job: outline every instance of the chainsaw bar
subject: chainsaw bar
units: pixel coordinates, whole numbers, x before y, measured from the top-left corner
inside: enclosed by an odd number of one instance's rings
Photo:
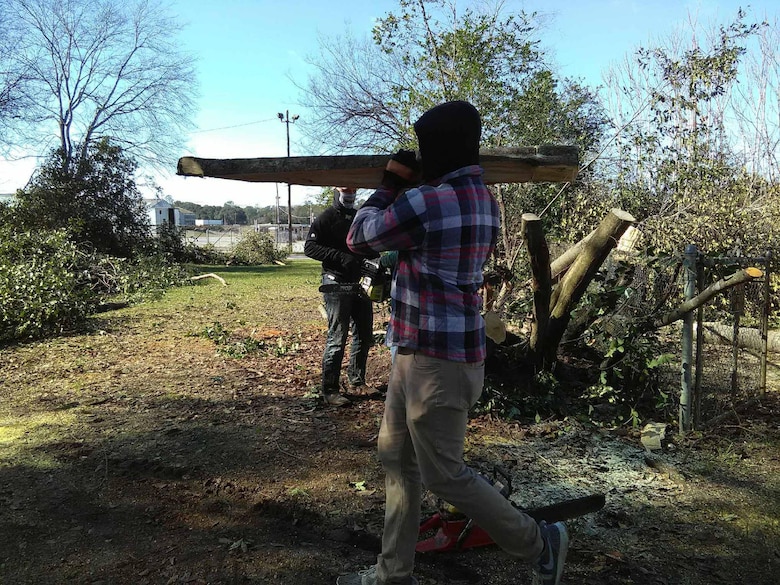
[[[346,283],[342,284],[338,283],[332,284],[324,284],[320,286],[318,290],[323,293],[348,294],[364,294],[364,291],[358,283]]]
[[[452,550],[460,550],[491,545],[495,543],[485,530],[466,517],[451,520],[443,518],[441,513],[437,513],[421,523],[419,533],[423,534],[432,530],[436,530],[435,536],[419,541],[416,546],[416,552],[440,552]],[[551,523],[570,519],[601,510],[605,504],[605,494],[594,494],[541,507],[522,511],[538,522],[542,520]]]
[[[601,510],[605,505],[605,494],[595,494],[579,498],[560,502],[546,506],[523,511],[528,515],[538,522],[542,520],[551,523],[576,518],[583,515]]]

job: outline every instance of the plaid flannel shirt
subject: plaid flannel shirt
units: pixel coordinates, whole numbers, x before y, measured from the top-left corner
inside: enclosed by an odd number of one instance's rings
[[[482,269],[496,244],[500,220],[497,203],[483,182],[481,166],[473,165],[456,170],[441,177],[439,186],[423,185],[396,196],[394,191],[384,188],[377,190],[356,214],[347,238],[347,244],[354,252],[362,254],[392,250],[399,252],[391,293],[391,317],[387,335],[387,344],[413,349],[439,359],[462,362],[477,362],[485,359],[485,324],[481,315],[482,301],[478,291],[482,283]]]

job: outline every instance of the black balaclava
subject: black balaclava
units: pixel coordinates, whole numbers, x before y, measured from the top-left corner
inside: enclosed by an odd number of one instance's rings
[[[414,123],[414,129],[418,138],[423,180],[428,181],[439,178],[448,173],[460,168],[479,163],[479,145],[481,133],[481,122],[479,114],[474,106],[464,101],[453,101],[436,106],[425,113]]]

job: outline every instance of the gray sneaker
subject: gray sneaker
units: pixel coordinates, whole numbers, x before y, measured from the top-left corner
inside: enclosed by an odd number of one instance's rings
[[[376,585],[377,581],[376,566],[374,565],[365,570],[345,575],[339,576],[336,581],[336,585]],[[412,576],[403,581],[409,585],[418,585],[418,582],[416,578]]]
[[[376,585],[377,581],[376,572],[376,567],[371,565],[368,569],[345,575],[339,576],[336,581],[336,585]]]
[[[323,400],[326,404],[338,407],[350,405],[351,401],[346,397],[338,393],[334,393],[330,394],[323,394]]]
[[[560,585],[569,544],[568,532],[563,522],[559,522],[549,525],[545,521],[541,521],[539,525],[544,545],[544,549],[535,569],[535,582],[541,585]]]

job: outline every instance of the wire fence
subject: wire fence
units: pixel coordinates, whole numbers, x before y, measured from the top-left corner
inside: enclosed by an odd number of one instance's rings
[[[277,248],[286,250],[289,246],[289,238],[286,226],[273,227],[264,226],[228,224],[229,225],[194,227],[188,227],[185,232],[185,242],[199,247],[211,247],[223,253],[231,253],[243,236],[249,232],[262,231],[269,233],[274,238]],[[303,252],[303,246],[310,226],[295,224],[293,228],[293,240],[292,253],[298,254]]]
[[[695,367],[693,384],[694,406],[694,427],[700,427],[761,396],[766,392],[770,370],[777,367],[769,358],[768,328],[772,307],[770,284],[772,270],[771,255],[749,258],[720,257],[714,258],[699,258],[698,285],[699,290],[744,268],[755,267],[762,271],[761,277],[740,284],[717,296],[699,310],[696,316]]]
[[[772,307],[770,284],[771,272],[771,256],[767,254],[759,257],[709,257],[697,252],[692,268],[687,268],[683,256],[636,260],[637,256],[624,258],[625,262],[616,257],[605,265],[603,278],[621,293],[606,331],[618,339],[630,334],[628,325],[649,318],[655,320],[672,313],[688,299],[699,295],[709,287],[723,285],[723,290],[689,314],[690,321],[674,320],[671,325],[658,330],[656,352],[670,353],[674,358],[658,373],[658,391],[673,398],[680,410],[681,428],[700,428],[716,422],[725,415],[757,399],[766,391],[768,384],[780,376],[780,367],[769,358],[770,349],[768,325]],[[730,278],[741,271],[752,267],[759,268],[761,276],[735,286],[729,286]],[[686,352],[686,326],[690,327],[688,336],[689,344]],[[692,273],[693,281],[686,287],[687,280]]]

